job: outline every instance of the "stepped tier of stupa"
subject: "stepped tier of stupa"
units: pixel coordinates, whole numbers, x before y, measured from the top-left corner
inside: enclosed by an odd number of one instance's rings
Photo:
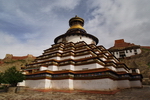
[[[19,84],[22,85],[27,86],[31,88],[38,89],[42,89],[63,90],[73,90],[96,91],[113,91],[118,89],[136,87],[142,87],[141,81],[142,77],[139,70],[137,69],[131,69],[127,67],[124,63],[120,63],[118,59],[106,49],[101,45],[97,46],[98,42],[98,38],[92,35],[87,33],[83,27],[84,23],[83,19],[77,16],[75,16],[69,20],[69,23],[70,27],[66,33],[59,36],[54,39],[55,44],[51,45],[51,47],[45,50],[43,54],[37,57],[34,61],[34,62],[26,66],[27,67],[23,70],[26,72],[26,79],[25,81]]]

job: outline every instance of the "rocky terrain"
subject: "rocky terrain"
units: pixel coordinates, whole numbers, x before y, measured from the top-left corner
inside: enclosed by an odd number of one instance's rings
[[[142,73],[143,77],[147,77],[147,79],[150,75],[150,49],[142,48],[142,53],[131,57],[129,58],[120,59],[120,61],[124,63],[130,68],[139,68],[141,72],[141,75]]]
[[[11,67],[15,66],[17,70],[21,70],[21,68],[25,67],[27,63],[28,64],[31,63],[35,58],[35,57],[31,55],[23,56],[14,56],[11,54],[6,54],[6,57],[4,59],[0,59],[0,72],[3,72],[7,69]]]
[[[145,86],[142,88],[137,88],[125,89],[120,91],[113,95],[96,94],[88,93],[83,93],[75,92],[71,93],[55,92],[40,92],[31,90],[25,91],[27,92],[14,93],[10,93],[0,92],[0,100],[149,100],[150,98],[150,86]]]
[[[142,49],[142,53],[131,57],[127,58],[120,59],[120,61],[124,63],[130,68],[136,68],[140,69],[140,71],[143,76],[143,84],[147,84],[148,85],[149,84],[150,86],[150,49],[142,48],[140,49]]]

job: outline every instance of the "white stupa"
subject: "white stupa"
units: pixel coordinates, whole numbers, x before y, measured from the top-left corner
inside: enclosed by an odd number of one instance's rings
[[[26,78],[22,84],[22,85],[27,86],[31,88],[38,89],[63,90],[78,91],[76,90],[87,91],[107,91],[105,92],[115,91],[119,89],[129,88],[134,87],[142,87],[141,81],[142,77],[142,76],[138,70],[134,72],[123,63],[120,63],[118,59],[114,56],[106,49],[102,46],[97,46],[98,42],[98,39],[94,36],[90,34],[87,33],[83,27],[85,21],[81,18],[76,16],[69,20],[69,23],[70,27],[66,33],[59,36],[55,38],[54,42],[56,43],[51,46],[51,47],[45,50],[43,54],[37,57],[34,62],[26,66],[27,67],[23,70],[26,72]]]

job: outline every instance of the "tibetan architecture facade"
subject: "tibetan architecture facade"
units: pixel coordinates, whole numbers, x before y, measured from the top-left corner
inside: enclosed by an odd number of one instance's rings
[[[125,42],[124,43],[124,39],[119,39],[121,40],[115,40],[115,43],[113,47],[109,48],[109,51],[113,54],[115,54],[113,55],[117,58],[121,58],[130,57],[141,53],[141,50],[140,45],[136,45],[132,43],[133,44]]]
[[[26,79],[22,84],[31,88],[37,89],[68,90],[78,90],[93,91],[91,90],[98,91],[113,91],[119,89],[135,87],[142,87],[141,81],[142,77],[142,76],[137,68],[134,72],[133,70],[128,68],[124,63],[120,63],[118,59],[114,56],[106,49],[101,45],[97,47],[98,41],[98,39],[94,36],[90,34],[87,33],[83,27],[85,21],[81,18],[76,16],[69,20],[69,23],[70,27],[66,33],[59,36],[55,38],[54,42],[56,43],[51,46],[51,47],[45,50],[43,54],[37,57],[34,62],[26,66],[26,69],[23,70],[26,72]]]

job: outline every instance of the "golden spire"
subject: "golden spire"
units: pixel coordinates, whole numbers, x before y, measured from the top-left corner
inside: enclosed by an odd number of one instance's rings
[[[81,18],[76,15],[76,16],[70,19],[69,22],[70,28],[67,30],[74,29],[83,29],[84,31],[83,25],[84,27],[84,19]]]
[[[77,28],[81,29],[85,30],[84,29],[81,25],[77,24],[76,25],[72,25],[68,30],[73,29],[77,29]]]

